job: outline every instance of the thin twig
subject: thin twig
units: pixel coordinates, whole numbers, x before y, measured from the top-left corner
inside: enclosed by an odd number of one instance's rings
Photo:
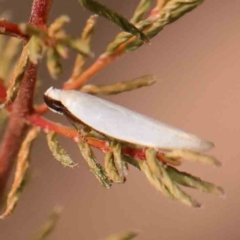
[[[0,19],[0,34],[5,35],[16,37],[24,40],[25,41],[29,39],[29,38],[26,34],[22,33],[22,32],[17,24],[15,24],[4,19]]]

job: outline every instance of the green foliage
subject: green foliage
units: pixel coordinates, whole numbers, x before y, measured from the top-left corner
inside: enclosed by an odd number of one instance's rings
[[[48,132],[47,135],[46,135],[49,148],[53,155],[56,160],[60,162],[63,166],[66,166],[71,168],[75,168],[78,164],[73,162],[73,161],[66,151],[60,144],[56,138],[56,134],[53,132]]]
[[[0,219],[3,219],[7,217],[13,212],[16,207],[23,190],[23,188],[26,182],[29,167],[30,163],[30,152],[32,145],[33,141],[35,140],[38,135],[39,131],[39,129],[35,128],[31,128],[33,129],[30,129],[22,144],[21,148],[18,155],[18,160],[15,173],[14,180],[13,184],[12,184],[10,192],[8,193],[7,200],[7,205],[5,211],[0,215]]]
[[[203,0],[190,0],[186,2],[185,0],[167,0],[161,9],[159,6],[155,10],[156,14],[153,15],[144,20],[140,21],[135,26],[146,35],[148,39],[155,37],[166,25],[172,23],[184,15],[188,12],[192,10],[203,2]],[[106,49],[105,54],[109,55],[113,55],[117,49],[121,46],[122,48],[122,52],[128,52],[133,51],[139,48],[144,43],[141,39],[133,38],[131,34],[125,32],[121,32],[116,36],[115,40],[108,45]],[[125,42],[124,46],[121,45]]]
[[[147,75],[145,76],[144,76],[127,81],[119,82],[113,84],[103,85],[96,85],[90,84],[84,85],[81,89],[82,92],[84,92],[95,95],[108,95],[117,94],[128,91],[131,91],[142,87],[149,86],[153,85],[156,81],[156,77],[152,75]]]
[[[97,162],[93,152],[91,148],[88,143],[84,141],[80,141],[78,144],[80,151],[83,157],[87,163],[90,169],[101,184],[103,186],[108,189],[111,187],[111,181],[108,177],[106,172],[104,168]]]
[[[98,2],[94,0],[78,0],[83,7],[98,15],[99,15],[109,20],[117,25],[123,30],[139,37],[142,41],[147,42],[148,40],[144,34],[136,27],[132,24],[126,19],[116,12],[103,5]]]

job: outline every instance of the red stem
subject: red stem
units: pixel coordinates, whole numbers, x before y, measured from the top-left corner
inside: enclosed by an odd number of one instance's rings
[[[6,97],[6,89],[4,85],[4,80],[0,78],[0,101],[3,102],[5,101]]]
[[[22,84],[19,90],[18,96],[13,106],[10,116],[8,125],[5,134],[2,144],[0,148],[0,194],[2,194],[6,184],[7,180],[12,168],[14,162],[13,161],[16,157],[20,148],[23,139],[27,131],[28,127],[24,119],[25,116],[30,113],[32,104],[32,96],[31,91],[34,91],[35,82],[34,80],[37,69],[35,65],[29,64],[26,70],[26,72],[22,80]]]
[[[29,23],[30,23],[37,27],[46,27],[46,24],[48,19],[49,13],[51,9],[53,1],[54,0],[34,0],[33,3],[30,18]]]
[[[2,19],[0,19],[0,34],[12,36],[23,39],[24,40],[28,40],[29,37],[26,34],[22,33],[18,25],[7,21],[8,20]]]
[[[8,124],[3,141],[0,148],[0,199],[3,195],[3,193],[13,165],[14,161],[17,157],[21,144],[28,129],[28,126],[25,119],[28,115],[32,113],[33,109],[33,99],[36,80],[38,68],[38,64],[29,63],[27,67],[16,99],[12,107]],[[46,24],[50,9],[52,4],[52,0],[34,0],[33,3],[29,23],[37,27],[41,26],[42,28]]]

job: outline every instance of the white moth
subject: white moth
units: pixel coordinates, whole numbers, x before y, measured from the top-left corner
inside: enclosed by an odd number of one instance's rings
[[[80,121],[84,124],[105,135],[122,141],[153,148],[164,149],[183,149],[201,152],[207,151],[214,146],[213,143],[203,140],[196,136],[173,127],[161,122],[140,114],[118,105],[112,103],[94,96],[73,90],[62,90],[51,87],[45,92],[44,97],[45,102],[52,111],[62,114],[69,114]]]

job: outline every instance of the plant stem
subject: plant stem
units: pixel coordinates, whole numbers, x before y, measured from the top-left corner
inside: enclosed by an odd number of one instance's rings
[[[21,30],[20,30],[18,25],[10,22],[4,19],[0,19],[0,34],[12,36],[25,40],[28,40],[28,36],[21,32]]]
[[[53,0],[34,0],[32,6],[32,8],[29,23],[32,24],[37,27],[46,27],[46,25],[50,11],[52,6]]]
[[[32,113],[33,109],[33,99],[35,86],[37,75],[38,68],[38,64],[29,63],[27,67],[24,75],[22,81],[17,97],[13,105],[12,110],[10,114],[8,125],[6,129],[4,137],[0,149],[0,198],[2,198],[6,184],[14,162],[13,160],[17,158],[17,155],[21,146],[21,144],[28,129],[28,125],[25,120],[28,115]],[[37,27],[45,27],[46,25],[50,9],[52,4],[52,0],[34,0],[32,5],[32,9],[30,17],[29,23]]]
[[[0,101],[3,102],[5,101],[7,93],[6,95],[6,89],[4,85],[3,86],[4,80],[0,78]]]

